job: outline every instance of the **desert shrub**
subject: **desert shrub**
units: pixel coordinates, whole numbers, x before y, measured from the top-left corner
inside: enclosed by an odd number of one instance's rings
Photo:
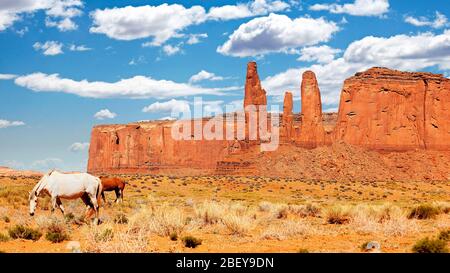
[[[441,212],[446,214],[450,213],[450,203],[446,202],[438,201],[436,202],[434,202],[433,205],[437,207]]]
[[[288,208],[286,207],[282,207],[280,208],[279,208],[276,214],[276,218],[279,219],[286,219],[288,216]]]
[[[128,219],[126,215],[123,213],[118,213],[120,214],[116,214],[113,221],[115,222],[113,223],[122,224],[126,224],[128,223]]]
[[[171,233],[169,236],[170,240],[175,241],[179,240],[178,239],[178,234],[175,232]]]
[[[269,202],[263,201],[258,204],[258,206],[259,210],[263,212],[270,212],[272,210],[273,204]]]
[[[10,223],[10,218],[7,216],[3,216],[3,221],[6,223]]]
[[[422,204],[418,206],[417,206],[412,209],[411,210],[408,216],[409,219],[413,219],[413,218],[422,220],[425,219],[430,219],[434,218],[441,213],[440,209],[432,205],[428,204]]]
[[[114,237],[114,232],[112,228],[105,228],[105,229],[98,231],[94,231],[94,241],[97,242],[106,242],[111,241]]]
[[[1,233],[0,234],[0,242],[6,242],[10,240],[10,237],[8,235]]]
[[[199,245],[201,245],[202,241],[202,240],[197,238],[193,236],[186,236],[182,238],[183,244],[184,242],[185,247],[191,248],[195,248]]]
[[[66,223],[73,223],[76,217],[71,211],[70,213],[68,213],[64,215],[64,220],[65,218]]]
[[[332,207],[326,211],[326,217],[327,223],[332,224],[345,224],[349,223],[350,219],[350,212],[348,208],[347,207],[339,206],[334,206]]]
[[[98,234],[105,231],[98,232],[98,227],[90,227],[87,231],[87,238],[85,246],[85,252],[102,253],[142,253],[147,251],[148,243],[148,237],[143,230],[135,230],[127,228],[113,233],[115,235],[112,237],[110,236],[108,240],[104,241],[98,241]],[[111,231],[113,230],[109,227],[105,229],[110,229]]]
[[[42,235],[42,234],[39,230],[35,229],[22,225],[16,225],[8,230],[9,236],[14,239],[24,239],[36,241],[39,240]]]
[[[306,216],[316,217],[320,215],[321,209],[319,207],[312,204],[306,204],[302,213],[301,212],[301,216],[307,217]]]
[[[444,230],[439,233],[438,238],[440,240],[446,241],[450,241],[450,229],[446,230]]]
[[[186,224],[185,214],[180,210],[181,209],[164,206],[157,210],[153,216],[150,220],[149,225],[151,231],[161,236],[168,236],[173,233],[180,234],[183,230]]]
[[[286,220],[281,222],[274,225],[271,225],[262,233],[261,238],[265,239],[269,239],[284,240],[290,237],[298,235],[307,235],[313,233],[315,231],[309,223],[305,221],[300,221]]]
[[[56,223],[52,223],[47,229],[47,231],[45,237],[48,241],[50,241],[54,243],[58,243],[69,239],[70,238],[66,231],[65,226],[61,224]]]
[[[301,248],[296,252],[299,253],[309,253],[309,251],[305,248]]]
[[[427,237],[425,238],[420,240],[413,246],[412,251],[415,253],[448,253],[447,242],[443,240],[437,239],[431,239]]]
[[[240,236],[244,235],[249,232],[252,227],[252,219],[249,217],[245,215],[238,215],[237,213],[229,212],[228,214],[224,215],[221,219],[223,223],[231,233],[231,234],[236,235],[240,235]]]
[[[205,224],[215,224],[219,222],[222,216],[223,216],[226,209],[224,206],[216,202],[206,201],[201,204],[197,205],[194,206],[194,211],[197,216],[198,217],[202,219]]]

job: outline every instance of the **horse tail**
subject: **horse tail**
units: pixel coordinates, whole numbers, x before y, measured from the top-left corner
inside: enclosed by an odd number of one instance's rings
[[[96,196],[99,207],[100,205],[101,200],[102,188],[102,184],[100,179],[98,179],[99,184],[98,185],[96,193]]]

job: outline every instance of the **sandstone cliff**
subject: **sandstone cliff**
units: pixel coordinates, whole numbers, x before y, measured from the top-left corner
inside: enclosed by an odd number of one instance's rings
[[[257,140],[249,140],[247,125],[245,139],[233,138],[226,140],[198,140],[194,137],[183,140],[175,140],[170,136],[174,121],[157,121],[116,125],[101,125],[93,128],[89,153],[88,171],[94,173],[161,173],[182,175],[219,174],[254,175],[304,177],[310,179],[355,179],[388,180],[392,179],[441,180],[450,179],[448,171],[450,164],[450,80],[432,73],[411,73],[373,67],[346,80],[343,87],[338,113],[322,113],[319,85],[313,71],[303,73],[301,87],[301,114],[293,113],[293,96],[289,91],[285,95],[280,131],[281,146],[276,152],[261,153],[259,146],[263,141],[258,133]],[[256,63],[252,62],[247,65],[244,106],[255,105],[265,106],[267,102],[266,93],[262,87],[257,71]],[[222,128],[236,127],[236,121],[223,121]],[[205,118],[200,121],[203,127],[210,119]],[[246,112],[246,126],[250,119]],[[379,153],[382,149],[389,153]],[[270,115],[265,122],[270,122]]]
[[[411,73],[392,70],[385,68],[373,68],[361,73],[358,73],[345,81],[341,95],[337,125],[335,129],[335,139],[344,141],[349,144],[380,150],[398,150],[396,151],[419,149],[450,150],[450,80],[438,75],[427,73]]]

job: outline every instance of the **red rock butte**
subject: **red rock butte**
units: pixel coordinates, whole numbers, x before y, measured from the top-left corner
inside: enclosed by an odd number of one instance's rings
[[[450,80],[438,74],[405,72],[375,67],[345,80],[341,94],[338,113],[322,113],[320,87],[313,71],[304,71],[300,85],[301,113],[293,113],[293,92],[285,92],[283,112],[279,123],[280,135],[280,148],[273,152],[262,152],[258,149],[263,141],[259,137],[251,142],[246,131],[245,139],[219,140],[192,139],[176,140],[172,138],[171,131],[174,121],[159,121],[139,122],[121,125],[101,125],[93,127],[89,152],[88,173],[161,173],[179,175],[217,174],[294,176],[317,179],[350,178],[365,178],[368,174],[356,173],[363,161],[347,164],[354,153],[367,159],[367,164],[379,164],[368,168],[367,172],[381,173],[369,179],[408,178],[421,180],[429,178],[437,180],[450,179],[449,169],[450,163]],[[262,88],[255,62],[250,62],[247,67],[245,87],[244,107],[250,105],[263,106],[267,104],[266,91]],[[435,166],[431,175],[426,169],[405,171],[402,166],[412,166],[413,162],[401,162],[429,156],[420,167]],[[264,156],[274,158],[292,158],[292,162],[284,164],[277,171],[275,166],[266,166],[260,159]],[[313,162],[325,152],[329,153],[328,159],[340,168],[323,166],[324,163],[305,163],[306,157]],[[236,126],[236,122],[223,120],[223,127]],[[205,124],[212,118],[202,118],[200,124]],[[325,169],[327,173],[323,174],[315,167]],[[441,160],[439,167],[435,164],[436,160]],[[249,118],[245,115],[246,124]]]

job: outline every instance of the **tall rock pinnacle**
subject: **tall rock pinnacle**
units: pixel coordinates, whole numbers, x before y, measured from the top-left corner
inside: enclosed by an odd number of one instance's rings
[[[322,108],[320,92],[317,80],[315,74],[311,71],[303,72],[301,88],[301,119],[300,135],[298,141],[301,146],[309,148],[314,148],[320,145],[323,145],[325,141],[325,132],[322,120]]]
[[[257,66],[256,62],[249,62],[247,66],[247,71],[245,87],[244,108],[249,105],[267,105],[266,91],[262,88],[259,77],[257,71]]]
[[[266,91],[261,87],[261,83],[257,71],[257,66],[256,62],[249,62],[247,66],[247,71],[245,87],[244,107],[245,111],[246,133],[246,139],[255,140],[260,140],[260,128],[267,128],[267,119],[261,122],[260,121],[260,116],[262,117],[266,116],[266,108],[267,104]],[[245,108],[248,106],[254,106],[254,113]]]
[[[282,129],[281,136],[285,137],[288,141],[289,140],[293,137],[293,124],[294,120],[293,111],[293,96],[291,92],[286,92],[284,98],[283,110],[282,125]]]

